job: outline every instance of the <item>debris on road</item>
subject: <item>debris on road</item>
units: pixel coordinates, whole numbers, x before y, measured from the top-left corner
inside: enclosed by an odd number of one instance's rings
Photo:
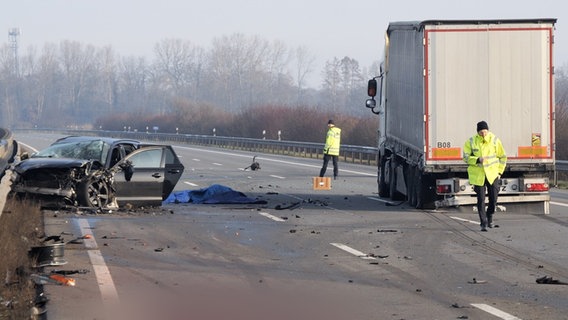
[[[51,273],[52,274],[68,275],[77,274],[86,274],[90,271],[86,269],[77,269],[75,270],[52,270]]]
[[[261,168],[259,162],[256,161],[256,154],[253,158],[252,164],[244,168],[244,172],[245,171],[250,168],[253,171],[260,170]]]
[[[488,282],[484,280],[479,280],[475,278],[474,278],[470,281],[467,282],[470,284],[484,284]]]
[[[536,279],[536,283],[541,284],[553,284],[568,285],[568,283],[555,279],[549,276],[544,276]]]
[[[296,202],[289,205],[285,205],[283,206],[281,205],[277,205],[275,206],[275,210],[287,210],[285,209],[293,210],[299,207],[301,203],[302,202]]]
[[[399,231],[392,229],[391,229],[378,229],[377,232],[380,233],[395,233]]]
[[[38,274],[34,273],[34,274],[29,275],[33,282],[39,285],[52,284],[56,285],[75,286],[75,279],[63,276],[64,275],[54,274]]]

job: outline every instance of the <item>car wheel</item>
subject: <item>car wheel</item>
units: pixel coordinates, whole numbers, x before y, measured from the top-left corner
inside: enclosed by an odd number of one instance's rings
[[[95,178],[90,178],[85,181],[79,184],[77,192],[78,201],[81,206],[88,207],[97,207],[102,208],[107,206],[111,201],[111,192],[109,186],[107,182],[103,180]]]

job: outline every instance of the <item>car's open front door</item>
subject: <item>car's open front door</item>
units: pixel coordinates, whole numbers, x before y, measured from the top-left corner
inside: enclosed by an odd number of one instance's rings
[[[166,180],[166,155],[168,148],[167,146],[148,146],[135,151],[129,154],[114,167],[116,173],[114,177],[114,186],[118,205],[122,207],[129,203],[134,206],[147,205],[160,206],[162,201],[164,183]]]

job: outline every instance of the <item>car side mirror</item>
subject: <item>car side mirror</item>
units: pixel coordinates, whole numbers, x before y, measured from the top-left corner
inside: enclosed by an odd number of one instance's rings
[[[123,171],[125,176],[125,180],[129,182],[132,178],[134,171],[134,167],[130,161],[123,161],[119,166]]]

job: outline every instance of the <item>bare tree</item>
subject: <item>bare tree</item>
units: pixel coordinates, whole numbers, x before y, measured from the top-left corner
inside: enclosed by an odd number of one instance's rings
[[[96,114],[96,108],[93,104],[89,103],[90,98],[98,98],[94,89],[97,84],[97,79],[99,72],[96,56],[96,48],[90,45],[84,46],[81,43],[73,41],[63,41],[60,45],[60,59],[63,81],[63,98],[59,106],[59,111],[63,114],[69,115],[71,119],[76,119],[76,123],[69,123],[75,125],[88,119],[92,119]],[[81,112],[77,111],[82,108]]]
[[[112,47],[108,46],[102,49],[99,53],[99,63],[101,64],[100,69],[101,70],[100,75],[101,79],[100,86],[101,94],[100,96],[103,101],[103,104],[106,112],[113,112],[115,105],[115,93],[117,89],[117,71],[116,56]]]
[[[130,56],[121,59],[118,65],[118,88],[119,94],[117,98],[117,104],[120,111],[125,112],[133,111],[135,110],[143,114],[144,114],[150,111],[147,105],[148,68],[146,61],[143,57],[137,57]]]
[[[17,98],[16,93],[18,82],[17,76],[14,71],[15,69],[15,63],[12,50],[8,45],[0,46],[0,120],[0,124],[5,127],[11,127],[13,124],[15,119],[16,101]]]
[[[555,72],[556,81],[555,82],[555,96],[556,104],[555,108],[556,140],[556,157],[563,160],[568,159],[568,76],[566,67],[561,68],[557,68]]]
[[[323,86],[322,90],[325,94],[325,104],[330,107],[330,110],[335,113],[339,108],[341,104],[339,101],[341,97],[341,83],[342,79],[341,74],[341,60],[334,56],[333,60],[326,62],[324,69],[322,73],[323,81]]]
[[[27,95],[25,101],[25,107],[28,112],[28,118],[33,125],[38,125],[44,118],[46,112],[49,114],[54,106],[59,97],[60,87],[59,81],[60,77],[60,71],[57,59],[57,47],[53,44],[44,44],[41,55],[37,56],[34,48],[28,49],[28,53],[22,60],[22,70],[26,80],[26,88]]]
[[[187,72],[190,68],[191,60],[191,52],[193,47],[190,42],[179,39],[165,39],[155,45],[154,51],[156,58],[154,65],[158,73],[158,76],[164,84],[163,88],[167,90],[172,90],[175,92],[179,92],[187,83],[188,79]]]
[[[257,94],[257,89],[264,85],[267,80],[267,76],[268,72],[266,67],[267,63],[266,57],[270,54],[270,47],[268,42],[257,37],[252,37],[248,38],[242,34],[234,34],[231,36],[226,36],[214,39],[212,49],[210,55],[210,67],[211,77],[214,87],[220,88],[215,91],[220,93],[222,98],[218,103],[226,106],[229,110],[240,111],[244,106],[251,105],[259,101],[260,97]]]
[[[309,52],[309,49],[305,46],[298,46],[295,51],[296,73],[297,99],[298,104],[303,98],[303,92],[306,85],[307,77],[313,72],[314,68],[314,64],[316,60],[315,56]]]

